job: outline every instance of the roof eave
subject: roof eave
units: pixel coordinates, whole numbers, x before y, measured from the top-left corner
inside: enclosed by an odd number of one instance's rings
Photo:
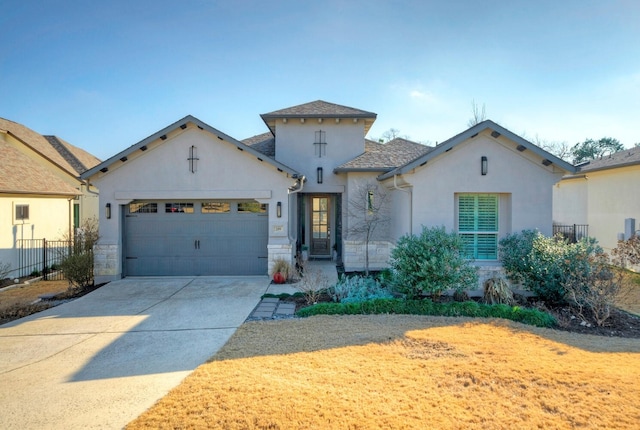
[[[381,176],[379,179],[383,180],[395,175],[404,174],[427,163],[434,158],[450,150],[459,144],[475,136],[486,129],[490,129],[497,132],[518,144],[522,145],[528,150],[530,150],[544,160],[548,160],[569,173],[576,173],[576,167],[551,154],[490,120],[486,120],[455,136],[442,143],[423,155]]]
[[[106,167],[108,167],[134,152],[159,139],[174,130],[190,122],[216,136],[220,139],[228,142],[234,145],[238,148],[254,156],[260,161],[265,161],[277,168],[278,170],[294,176],[300,174],[297,171],[271,158],[247,145],[212,127],[196,118],[191,115],[188,115],[181,119],[137,143],[129,147],[82,174],[80,179],[87,179],[93,176]]]

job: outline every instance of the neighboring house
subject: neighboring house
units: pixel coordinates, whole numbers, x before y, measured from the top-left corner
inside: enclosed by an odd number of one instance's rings
[[[270,131],[241,142],[189,115],[117,154],[81,175],[100,190],[100,240],[96,248],[96,282],[104,282],[124,276],[157,275],[264,275],[277,257],[291,261],[304,248],[312,258],[337,258],[348,271],[364,269],[363,237],[352,232],[361,217],[350,209],[354,201],[373,198],[360,192],[364,186],[382,189],[389,197],[389,222],[370,239],[370,268],[386,267],[394,242],[405,233],[419,233],[421,226],[443,226],[461,233],[467,242],[469,255],[487,265],[497,266],[497,240],[506,234],[533,227],[549,235],[552,230],[552,186],[563,176],[574,171],[572,166],[491,121],[483,122],[433,148],[398,138],[383,144],[364,139],[376,117],[374,113],[321,101],[317,101],[260,115]]]
[[[20,124],[0,118],[0,262],[11,266],[11,276],[21,276],[27,273],[18,273],[19,265],[18,250],[26,239],[45,239],[54,240],[69,236],[74,227],[79,227],[83,219],[97,217],[98,199],[95,189],[88,190],[79,177],[81,173],[101,162],[96,157],[54,136],[43,136]]]
[[[620,234],[628,235],[640,229],[640,200],[638,196],[640,181],[640,148],[635,147],[606,156],[588,161],[577,166],[575,174],[565,176],[554,188],[554,223],[564,225],[588,225],[588,235],[595,238],[607,252],[615,248]],[[635,219],[635,225],[625,225],[626,219]]]

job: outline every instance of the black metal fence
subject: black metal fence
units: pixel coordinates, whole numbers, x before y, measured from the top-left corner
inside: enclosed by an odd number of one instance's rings
[[[73,242],[68,240],[27,239],[20,239],[16,241],[16,247],[18,255],[18,261],[17,276],[21,277],[30,276],[42,276],[44,280],[61,280],[65,278],[60,268],[61,263],[66,257],[70,255],[73,248]]]
[[[553,235],[555,236],[559,234],[567,239],[572,243],[575,243],[584,238],[588,237],[588,225],[575,224],[569,225],[561,225],[553,224]]]

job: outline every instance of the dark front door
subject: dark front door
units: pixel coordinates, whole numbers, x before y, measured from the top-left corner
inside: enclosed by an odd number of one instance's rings
[[[311,247],[310,254],[313,256],[331,256],[330,235],[330,199],[326,196],[313,196],[311,203]]]

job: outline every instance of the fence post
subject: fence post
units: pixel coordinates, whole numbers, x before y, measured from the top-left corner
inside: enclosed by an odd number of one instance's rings
[[[43,255],[42,270],[43,280],[47,280],[46,268],[47,254],[46,248],[47,244],[46,238],[44,238],[43,241]]]

